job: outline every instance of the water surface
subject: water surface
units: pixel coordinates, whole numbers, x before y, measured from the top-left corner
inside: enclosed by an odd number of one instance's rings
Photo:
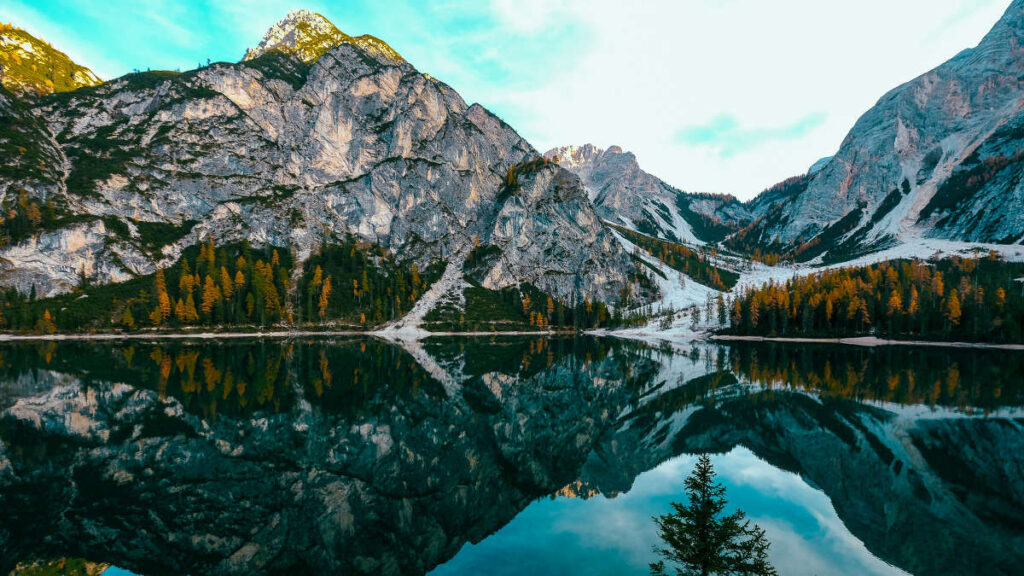
[[[657,541],[651,517],[683,498],[682,480],[699,453],[710,452],[731,501],[768,531],[773,559],[781,574],[1013,574],[1024,558],[1024,354],[1000,351],[883,349],[753,343],[658,348],[613,339],[555,338],[436,339],[398,346],[370,338],[298,340],[12,343],[0,345],[0,572],[41,573],[59,558],[84,559],[110,574],[287,574],[325,572],[349,574],[645,574]]]

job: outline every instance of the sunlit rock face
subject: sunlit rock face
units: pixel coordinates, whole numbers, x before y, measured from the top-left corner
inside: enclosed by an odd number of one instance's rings
[[[217,64],[181,74],[156,72],[130,75],[97,87],[40,100],[26,112],[0,94],[0,113],[28,115],[38,124],[32,142],[52,158],[53,168],[39,175],[25,169],[0,171],[0,200],[11,202],[22,188],[39,203],[50,202],[58,216],[74,216],[74,227],[93,219],[107,225],[101,241],[67,254],[54,254],[69,238],[71,224],[0,250],[0,283],[50,294],[69,290],[81,274],[106,283],[174,261],[186,247],[209,235],[219,242],[247,239],[256,245],[291,246],[301,260],[323,241],[351,234],[382,245],[402,258],[424,263],[445,259],[474,242],[509,244],[510,237],[519,240],[492,277],[503,287],[529,277],[543,290],[562,297],[586,294],[593,299],[614,300],[634,268],[617,243],[603,241],[608,231],[584,196],[570,198],[568,207],[554,206],[579,186],[568,172],[545,180],[558,182],[559,190],[536,183],[527,200],[501,193],[509,168],[540,155],[510,127],[479,105],[467,105],[452,88],[421,73],[376,39],[346,36],[316,14],[294,13],[277,25],[241,64]],[[155,246],[149,227],[138,222],[161,224],[166,231]],[[599,263],[583,268],[576,260]]]
[[[1024,124],[1024,51],[1024,1],[1015,0],[1002,18],[976,48],[966,50],[939,67],[889,92],[854,125],[834,157],[818,167],[807,187],[757,224],[766,241],[778,240],[785,245],[806,242],[819,235],[828,245],[848,244],[846,252],[879,247],[920,235],[957,240],[1014,243],[1024,242],[1024,186],[1021,182],[1021,128]]]
[[[8,387],[20,395],[0,417],[0,569],[9,570],[16,563],[67,555],[95,558],[144,573],[265,574],[316,572],[354,574],[423,574],[454,555],[465,543],[483,540],[539,496],[555,492],[578,475],[582,462],[624,404],[644,365],[599,345],[540,340],[499,343],[476,352],[441,354],[442,363],[458,359],[457,390],[447,391],[402,350],[376,341],[357,340],[341,344],[240,346],[234,351],[199,345],[92,349],[98,369],[87,380],[63,358],[84,350],[53,351],[48,364],[31,348],[7,356],[51,369],[17,371],[33,380]],[[144,386],[97,382],[99,377],[133,377]]]
[[[99,85],[101,81],[91,70],[72,61],[67,55],[25,31],[9,24],[0,23],[0,85],[6,90],[16,94],[35,96],[74,90],[82,87]]]

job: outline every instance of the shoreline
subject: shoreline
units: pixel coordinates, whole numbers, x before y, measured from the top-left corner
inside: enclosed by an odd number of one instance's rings
[[[834,338],[797,338],[724,335],[711,335],[707,339],[711,341],[720,342],[738,341],[757,342],[806,343],[836,344],[865,347],[900,346],[988,349],[1003,350],[1024,351],[1024,344],[998,344],[978,342],[958,342],[881,339],[873,336]]]
[[[100,333],[22,334],[0,333],[0,342],[65,341],[169,340],[265,339],[357,337],[373,337],[393,342],[418,341],[433,337],[474,337],[537,336],[541,337],[575,335],[634,339],[641,335],[635,333],[599,330],[578,333],[562,331],[442,332],[390,330],[386,328],[372,331],[344,330],[313,331],[309,330],[278,330],[258,332],[165,332],[143,333]],[[940,347],[967,349],[984,349],[1024,351],[1024,344],[998,344],[979,342],[956,342],[882,339],[873,336],[829,338],[776,337],[703,334],[695,338],[684,338],[690,342],[772,342],[796,344],[835,344],[870,348],[888,346]],[[646,333],[639,339],[668,341],[681,340],[669,334]]]
[[[46,334],[22,334],[0,333],[0,342],[39,341],[104,341],[127,340],[186,340],[190,339],[205,340],[228,339],[276,339],[322,337],[350,337],[357,336],[378,338],[390,341],[417,341],[432,337],[457,337],[536,336],[576,335],[576,332],[556,331],[515,331],[493,332],[455,332],[399,331],[382,329],[373,331],[343,330],[312,331],[308,330],[280,330],[256,332],[164,332],[142,333],[68,333]]]

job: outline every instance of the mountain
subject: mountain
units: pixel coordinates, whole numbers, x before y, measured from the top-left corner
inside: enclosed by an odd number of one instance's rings
[[[946,63],[889,92],[856,122],[836,154],[808,175],[782,204],[764,214],[743,236],[749,242],[795,252],[800,261],[822,256],[840,259],[920,237],[1012,244],[1024,242],[1024,75],[1024,0],[1014,0],[1005,14],[975,49],[965,50]]]
[[[751,222],[753,218],[741,202],[728,195],[687,193],[677,189],[641,169],[634,154],[614,145],[603,151],[589,143],[582,146],[563,146],[548,151],[544,155],[580,177],[602,218],[642,233],[677,242],[699,243],[720,241],[729,233]]]
[[[538,152],[509,126],[478,104],[467,105],[454,89],[420,72],[377,39],[344,35],[318,14],[295,11],[273,27],[243,62],[216,64],[183,73],[153,71],[128,75],[103,84],[28,102],[0,93],[0,110],[5,115],[0,142],[18,139],[25,152],[0,161],[0,200],[5,208],[27,214],[29,223],[7,233],[7,245],[0,249],[0,284],[51,295],[73,289],[82,277],[98,283],[124,280],[172,264],[186,248],[204,239],[290,247],[300,263],[322,244],[353,235],[407,261],[460,263],[474,245],[488,249],[487,268],[478,272],[483,287],[495,289],[529,282],[553,296],[614,300],[635,268],[599,217],[577,176],[541,158]]]
[[[0,84],[10,92],[21,94],[46,94],[71,91],[82,87],[99,85],[102,81],[89,69],[73,62],[68,56],[23,30],[7,24],[0,24]]]

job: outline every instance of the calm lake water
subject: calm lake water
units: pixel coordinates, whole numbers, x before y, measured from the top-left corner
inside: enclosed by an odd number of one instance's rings
[[[1024,562],[1024,353],[943,349],[865,348],[752,343],[655,347],[612,339],[574,338],[436,339],[398,346],[373,339],[0,343],[0,574],[250,574],[645,575],[657,540],[652,518],[684,498],[682,481],[700,453],[710,453],[730,502],[767,530],[773,562],[783,575],[914,574],[1019,574]]]

